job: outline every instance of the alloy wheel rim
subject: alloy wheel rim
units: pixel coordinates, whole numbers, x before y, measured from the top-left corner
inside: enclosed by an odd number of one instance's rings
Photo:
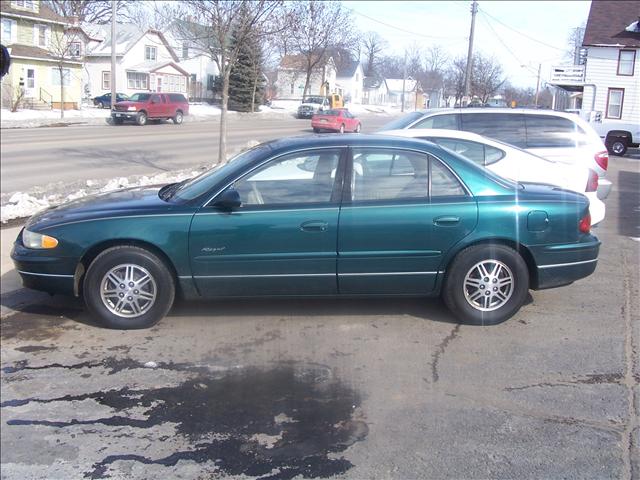
[[[157,286],[155,280],[148,270],[138,265],[132,264],[121,264],[112,268],[103,276],[100,286],[100,294],[103,304],[111,313],[124,318],[136,318],[146,313],[155,303],[157,296]]]
[[[620,142],[615,142],[612,147],[613,151],[617,154],[621,153],[624,149],[624,147],[622,143]]]
[[[490,259],[481,261],[476,264],[469,270],[464,279],[463,288],[465,299],[474,309],[486,312],[497,310],[506,304],[513,294],[515,280],[512,272],[506,264],[497,260]]]

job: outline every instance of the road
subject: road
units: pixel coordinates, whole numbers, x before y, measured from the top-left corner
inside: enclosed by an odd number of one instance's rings
[[[640,277],[640,244],[629,237],[640,237],[640,157],[611,158],[609,173],[614,188],[607,202],[607,219],[594,230],[603,243],[596,274],[563,288],[535,292],[515,318],[494,327],[460,326],[438,300],[239,300],[176,305],[168,317],[148,331],[112,331],[99,328],[77,300],[20,290],[2,295],[5,312],[0,323],[1,350],[0,458],[3,479],[156,478],[336,478],[349,479],[611,478],[628,480],[640,478],[638,413],[640,409]],[[14,270],[2,275],[3,286],[15,278]]]
[[[2,141],[0,145],[2,172],[0,183],[2,193],[10,193],[61,182],[70,183],[95,179],[108,179],[122,176],[155,174],[161,172],[210,165],[217,159],[219,120],[214,121],[190,122],[177,126],[170,122],[166,122],[139,127],[134,125],[110,126],[77,126],[2,130]],[[238,151],[253,140],[261,142],[286,136],[311,134],[310,120],[299,120],[283,114],[282,116],[251,116],[231,115],[229,123],[228,152]],[[392,119],[389,115],[371,115],[362,116],[363,132],[372,132]]]

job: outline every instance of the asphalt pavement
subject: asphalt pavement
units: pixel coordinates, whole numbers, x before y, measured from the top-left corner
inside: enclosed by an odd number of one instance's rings
[[[638,413],[640,409],[640,290],[640,213],[640,157],[611,158],[609,176],[615,184],[607,203],[607,219],[594,230],[603,243],[596,273],[564,288],[535,292],[516,317],[494,327],[461,326],[438,300],[235,300],[177,304],[168,317],[150,330],[114,331],[99,328],[78,300],[4,288],[17,278],[5,258],[16,231],[2,230],[2,276],[0,454],[3,479],[65,479],[250,478],[437,479],[640,478]]]

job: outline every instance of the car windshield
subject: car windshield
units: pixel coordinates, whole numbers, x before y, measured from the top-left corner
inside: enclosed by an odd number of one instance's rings
[[[404,116],[390,122],[381,127],[379,131],[386,131],[399,129],[403,129],[417,120],[422,117],[425,113],[418,111],[412,112]]]
[[[224,165],[215,167],[193,178],[174,185],[176,185],[175,190],[166,195],[165,199],[170,199],[179,203],[185,203],[198,198],[210,191],[218,182],[225,178],[236,165],[249,163],[262,156],[266,152],[270,150],[269,144],[261,144],[235,156]]]
[[[304,97],[303,99],[303,103],[309,103],[322,104],[324,100],[324,97],[318,96],[313,96],[311,97]]]
[[[131,101],[147,101],[150,97],[151,95],[147,93],[134,93],[130,98]]]

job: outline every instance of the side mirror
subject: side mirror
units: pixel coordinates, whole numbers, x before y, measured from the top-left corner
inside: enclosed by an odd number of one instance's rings
[[[242,204],[239,192],[233,187],[229,187],[217,197],[214,201],[211,206],[223,210],[230,211],[239,208]]]

